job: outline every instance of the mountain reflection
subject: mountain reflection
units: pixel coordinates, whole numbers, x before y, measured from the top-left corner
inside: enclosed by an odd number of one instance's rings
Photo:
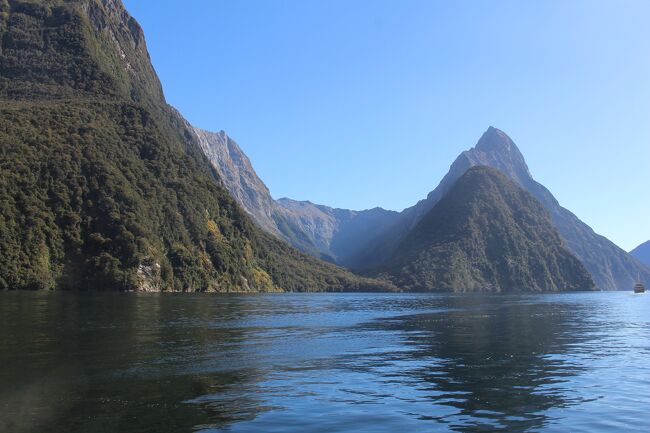
[[[635,398],[644,403],[644,369],[628,361],[647,354],[647,308],[636,298],[605,294],[490,296],[404,295],[391,294],[242,296],[37,293],[0,293],[0,430],[14,433],[149,432],[370,432],[489,431],[520,432],[558,429],[565,411],[572,411],[576,420],[591,427],[600,414],[588,408],[608,411],[607,419],[634,419],[638,411],[620,409],[630,398],[618,381],[635,390]],[[598,376],[598,368],[608,368],[609,376]],[[587,419],[576,416],[576,407]]]
[[[237,328],[221,328],[215,325],[244,317],[251,304],[239,302],[235,296],[222,303],[213,301],[217,298],[152,295],[110,294],[92,295],[59,293],[34,295],[18,293],[2,305],[3,317],[12,317],[14,321],[4,328],[0,342],[0,361],[2,365],[0,405],[4,410],[0,418],[0,432],[174,432],[193,431],[197,425],[237,421],[253,417],[259,410],[259,401],[241,392],[237,401],[220,405],[187,403],[198,396],[245,389],[260,378],[255,367],[241,369],[246,363],[238,358],[238,346],[243,343],[243,331]],[[222,347],[228,347],[228,353],[218,353]]]
[[[568,377],[579,374],[584,370],[581,365],[566,361],[564,354],[586,339],[583,324],[575,305],[570,307],[553,303],[528,303],[522,298],[513,303],[506,297],[463,296],[444,298],[446,312],[412,315],[388,321],[383,325],[390,330],[406,332],[405,344],[411,347],[407,357],[421,360],[416,367],[401,373],[419,381],[418,389],[429,396],[432,404],[450,406],[457,410],[442,416],[431,416],[425,413],[417,414],[420,418],[435,420],[448,425],[450,429],[461,431],[515,431],[534,430],[545,425],[548,420],[544,412],[551,408],[563,407],[579,401],[564,385]]]

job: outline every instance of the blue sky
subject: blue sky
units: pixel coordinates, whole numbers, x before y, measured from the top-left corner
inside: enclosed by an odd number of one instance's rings
[[[210,130],[225,130],[240,144],[275,197],[289,197],[337,207],[363,209],[378,206],[398,211],[415,203],[435,187],[460,151],[472,147],[490,124],[507,132],[520,147],[534,176],[554,193],[558,200],[596,230],[627,250],[650,238],[650,16],[650,1],[616,0],[475,1],[393,0],[227,0],[147,1],[125,0],[126,6],[144,28],[153,62],[161,79],[167,99],[195,125]]]

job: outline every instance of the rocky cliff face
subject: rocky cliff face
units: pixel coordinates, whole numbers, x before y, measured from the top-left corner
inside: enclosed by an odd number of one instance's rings
[[[266,186],[257,175],[248,158],[234,141],[223,131],[216,133],[194,128],[202,149],[218,173],[224,185],[237,201],[253,218],[258,225],[268,232],[283,239],[295,247],[314,256],[345,266],[351,258],[356,256],[360,248],[397,217],[398,213],[378,208],[361,211],[355,211],[331,208],[306,201],[297,201],[286,198],[274,200]]]
[[[645,265],[650,266],[650,240],[640,245],[630,252],[630,254]]]
[[[372,267],[384,262],[409,232],[420,220],[447,192],[456,181],[472,166],[491,166],[503,173],[538,199],[550,213],[553,224],[558,230],[569,248],[584,264],[592,276],[597,286],[606,290],[625,290],[631,287],[638,273],[643,280],[650,284],[650,270],[606,238],[597,234],[587,225],[566,209],[562,207],[548,190],[533,179],[521,153],[512,140],[503,131],[490,127],[483,135],[474,148],[464,152],[455,160],[450,169],[437,188],[430,193],[426,199],[403,211],[395,224],[371,242],[355,264],[358,267]]]
[[[261,227],[271,233],[279,235],[273,216],[276,206],[267,187],[256,174],[249,159],[234,141],[223,131],[216,133],[205,131],[198,128],[193,128],[202,150],[218,171],[222,183],[237,201],[254,219]]]
[[[447,192],[421,219],[400,243],[395,251],[378,273],[390,279],[401,288],[414,291],[493,292],[590,290],[595,286],[584,266],[565,246],[556,229],[552,226],[549,214],[535,198],[495,169],[477,166],[466,171],[450,188]]]

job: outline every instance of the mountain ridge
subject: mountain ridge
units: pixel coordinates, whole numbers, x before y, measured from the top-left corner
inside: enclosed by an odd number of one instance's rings
[[[592,290],[595,285],[581,262],[565,247],[559,234],[551,223],[550,216],[538,200],[494,168],[475,166],[470,168],[452,185],[450,189],[416,225],[400,243],[385,265],[368,275],[379,275],[410,291],[494,292]]]
[[[258,176],[248,158],[235,141],[222,131],[216,133],[194,128],[195,132],[200,138],[202,149],[224,182],[227,189],[248,212],[260,227],[291,244],[302,251],[337,264],[344,264],[356,253],[356,249],[365,243],[397,216],[397,212],[376,208],[359,211],[335,208],[306,201],[299,201],[284,197],[277,200],[273,199],[268,188]],[[239,160],[241,164],[232,164]]]
[[[545,187],[534,180],[523,155],[514,142],[505,132],[490,125],[474,147],[461,153],[452,164],[438,186],[429,193],[426,198],[399,213],[378,208],[376,212],[380,212],[379,223],[369,217],[375,209],[358,212],[332,208],[307,201],[299,202],[286,198],[275,200],[283,208],[274,212],[279,215],[289,213],[289,220],[293,221],[294,235],[304,240],[305,244],[298,248],[310,254],[326,258],[341,265],[361,272],[365,270],[378,267],[386,261],[404,238],[427,212],[431,210],[461,176],[471,167],[479,165],[495,168],[536,197],[550,213],[554,225],[559,231],[571,251],[582,260],[599,287],[608,290],[626,289],[632,284],[638,274],[650,285],[650,269],[607,239],[595,233],[591,228],[562,206]],[[346,213],[361,215],[359,227],[348,225],[344,231],[338,228]],[[352,237],[354,242],[336,244],[337,239]],[[288,242],[298,245],[292,237],[280,234]],[[365,230],[363,236],[355,237],[355,230]],[[218,168],[219,161],[212,163]],[[332,242],[336,247],[333,253]]]
[[[650,267],[650,241],[646,241],[638,246],[629,253],[642,263]]]

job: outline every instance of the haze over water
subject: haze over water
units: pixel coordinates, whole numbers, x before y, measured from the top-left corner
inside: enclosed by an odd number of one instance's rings
[[[642,431],[649,430],[650,384],[650,296],[612,292],[542,295],[469,296],[409,294],[163,295],[137,294],[81,294],[49,293],[0,293],[0,432],[357,432],[506,431],[581,432]]]

